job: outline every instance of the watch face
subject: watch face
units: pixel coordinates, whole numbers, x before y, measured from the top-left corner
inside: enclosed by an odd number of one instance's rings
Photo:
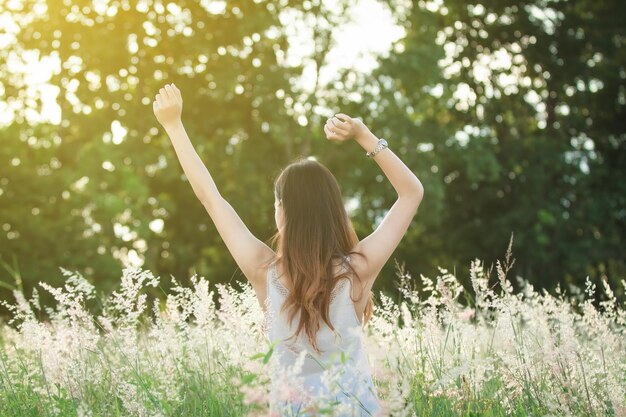
[[[388,144],[386,140],[384,138],[383,140],[382,138],[381,143],[383,146],[387,146]]]

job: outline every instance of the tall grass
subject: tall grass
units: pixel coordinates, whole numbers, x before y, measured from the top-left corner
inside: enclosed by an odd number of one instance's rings
[[[124,268],[119,289],[101,300],[103,308],[99,314],[92,313],[84,306],[96,298],[94,286],[76,272],[61,269],[67,280],[62,288],[53,288],[42,282],[39,287],[52,294],[57,303],[52,307],[40,306],[37,291],[27,300],[21,291],[14,291],[15,303],[3,303],[9,310],[11,320],[0,329],[0,414],[4,416],[233,416],[268,415],[269,372],[272,347],[262,334],[263,316],[252,288],[247,283],[238,289],[217,284],[212,291],[206,279],[192,276],[190,288],[175,283],[163,304],[146,298],[145,288],[158,285],[159,279],[146,270]],[[377,389],[387,416],[626,416],[626,313],[606,284],[602,290],[607,298],[597,310],[592,302],[597,290],[590,282],[579,295],[567,295],[558,289],[555,295],[537,291],[521,280],[522,290],[516,294],[507,277],[510,247],[506,265],[497,264],[498,291],[489,287],[488,273],[479,259],[471,263],[470,274],[474,297],[470,297],[454,275],[443,269],[435,279],[420,276],[420,286],[405,272],[398,272],[402,297],[397,302],[381,293],[380,300],[364,336]],[[471,299],[471,307],[464,306],[460,301],[462,295]]]

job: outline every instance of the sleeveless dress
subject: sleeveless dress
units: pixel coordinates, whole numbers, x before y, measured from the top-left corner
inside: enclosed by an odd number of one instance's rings
[[[293,416],[310,417],[320,414],[325,408],[334,410],[328,415],[340,417],[374,416],[381,408],[371,374],[366,351],[363,345],[363,330],[351,299],[351,281],[347,279],[339,280],[331,294],[329,318],[335,329],[335,334],[322,320],[316,339],[321,354],[317,353],[310,343],[304,331],[295,338],[286,340],[295,333],[299,320],[299,312],[295,316],[291,326],[288,325],[287,311],[280,313],[280,309],[289,291],[279,280],[275,263],[268,268],[265,319],[265,330],[270,342],[274,344],[274,349],[270,358],[271,380],[270,401],[270,415],[284,417]],[[343,267],[347,268],[346,264],[351,259],[345,256]]]

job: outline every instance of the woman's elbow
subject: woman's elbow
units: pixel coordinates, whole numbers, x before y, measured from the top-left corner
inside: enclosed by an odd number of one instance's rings
[[[407,202],[413,206],[417,212],[417,209],[421,203],[424,193],[424,189],[421,183],[418,181],[414,185],[401,194],[398,195],[398,198]]]
[[[416,202],[418,206],[421,202],[423,198],[424,194],[424,189],[423,185],[420,180],[416,177],[415,178],[414,190],[412,191],[413,197],[416,201]]]

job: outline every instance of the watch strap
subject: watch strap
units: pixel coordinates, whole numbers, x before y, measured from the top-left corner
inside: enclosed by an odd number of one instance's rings
[[[380,138],[376,146],[373,151],[369,152],[366,153],[366,156],[371,158],[384,149],[387,148],[388,145],[385,139],[381,138]]]

